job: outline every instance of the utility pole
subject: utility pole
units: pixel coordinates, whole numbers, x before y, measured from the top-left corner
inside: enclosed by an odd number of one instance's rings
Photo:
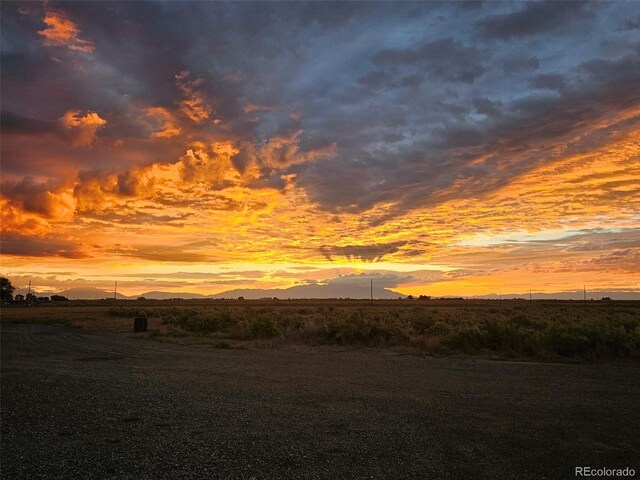
[[[114,300],[117,300],[117,281],[115,281],[114,290]]]
[[[532,299],[532,295],[531,290],[530,288],[529,297],[530,302]]]
[[[29,297],[31,293],[31,280],[29,280],[28,288],[28,292],[27,296]]]
[[[584,302],[586,303],[587,299],[586,294],[586,285],[583,285]]]

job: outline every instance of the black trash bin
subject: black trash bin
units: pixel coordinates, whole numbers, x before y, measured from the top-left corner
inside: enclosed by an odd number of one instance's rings
[[[148,317],[137,317],[135,318],[134,319],[134,333],[139,333],[148,331],[147,330]]]

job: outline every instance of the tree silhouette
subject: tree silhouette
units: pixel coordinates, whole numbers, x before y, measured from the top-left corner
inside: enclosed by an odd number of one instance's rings
[[[15,289],[8,278],[4,277],[0,277],[0,300],[4,302],[5,301],[13,301],[13,293]]]

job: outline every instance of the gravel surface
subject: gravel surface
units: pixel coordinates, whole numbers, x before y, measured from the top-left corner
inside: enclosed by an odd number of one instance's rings
[[[424,358],[370,350],[344,351],[227,350],[161,343],[121,333],[81,330],[66,326],[2,324],[2,439],[2,479],[359,479],[574,478],[575,466],[633,467],[640,477],[640,363],[583,365],[500,362],[461,358]]]

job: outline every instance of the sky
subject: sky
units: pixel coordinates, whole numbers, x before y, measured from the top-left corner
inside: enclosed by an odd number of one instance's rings
[[[31,281],[38,292],[54,292],[76,287],[114,288],[128,295],[154,290],[211,294],[238,288],[282,288],[310,284],[375,284],[406,294],[471,296],[499,292],[558,292],[581,289],[640,290],[640,6],[634,2],[353,2],[1,2],[1,273],[21,288]]]

